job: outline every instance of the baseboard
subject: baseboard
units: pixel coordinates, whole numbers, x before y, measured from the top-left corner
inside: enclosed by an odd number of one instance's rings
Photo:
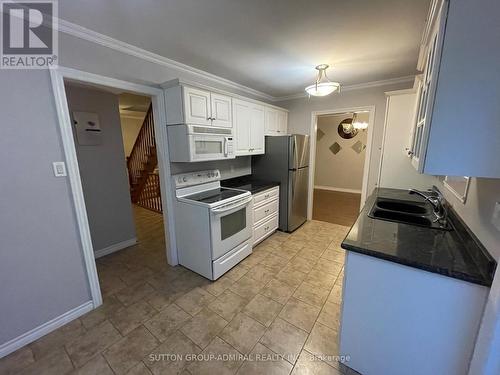
[[[135,236],[134,238],[114,244],[94,252],[94,255],[96,259],[112,253],[123,249],[134,245],[138,242],[136,237],[135,239]]]
[[[314,188],[315,189],[325,190],[342,192],[353,193],[357,194],[361,194],[361,189],[350,189],[340,188],[328,186],[315,185]]]
[[[7,342],[0,345],[0,359],[28,344],[36,340],[49,333],[92,310],[94,307],[92,300],[85,303],[41,325]]]

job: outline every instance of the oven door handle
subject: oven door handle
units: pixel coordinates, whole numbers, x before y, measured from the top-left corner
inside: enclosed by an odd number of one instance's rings
[[[211,212],[217,214],[223,213],[234,209],[237,208],[245,206],[249,203],[250,203],[253,198],[250,195],[250,197],[243,200],[239,200],[236,202],[232,204],[225,205],[223,206],[224,207],[211,209]]]

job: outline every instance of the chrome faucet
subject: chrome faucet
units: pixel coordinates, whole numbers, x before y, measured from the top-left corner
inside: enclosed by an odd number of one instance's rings
[[[433,187],[433,189],[427,192],[423,192],[416,189],[409,189],[409,194],[416,194],[422,197],[431,204],[433,208],[433,212],[436,217],[435,222],[441,222],[445,223],[447,218],[447,213],[446,209],[444,205],[444,198],[437,188]]]

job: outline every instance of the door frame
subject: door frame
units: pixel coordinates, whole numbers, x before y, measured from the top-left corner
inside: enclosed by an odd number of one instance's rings
[[[375,105],[365,106],[342,108],[326,110],[312,111],[311,113],[310,138],[310,160],[309,165],[310,169],[308,195],[308,206],[307,219],[312,221],[315,172],[316,154],[317,118],[322,115],[330,115],[353,112],[361,112],[359,111],[369,112],[368,132],[363,174],[362,189],[361,194],[360,211],[366,201],[368,190],[368,181],[373,138],[373,131],[375,116]]]
[[[158,153],[158,161],[161,195],[164,209],[163,214],[165,233],[167,259],[169,264],[174,265],[178,264],[174,225],[173,208],[174,204],[170,176],[170,163],[168,149],[165,100],[163,90],[145,85],[133,83],[60,66],[49,70],[50,74],[56,109],[70,187],[80,238],[81,246],[94,308],[102,305],[102,297],[100,288],[90,230],[74,141],[73,131],[64,83],[65,79],[102,87],[103,86],[115,89],[146,95],[151,97],[154,120],[155,137]]]

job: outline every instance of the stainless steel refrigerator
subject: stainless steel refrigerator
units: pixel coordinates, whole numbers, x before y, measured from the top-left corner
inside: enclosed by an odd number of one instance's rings
[[[265,155],[252,156],[252,175],[256,178],[280,182],[280,200],[279,207],[280,211],[279,224],[279,229],[283,231],[291,232],[295,230],[307,220],[308,187],[309,173],[309,136],[303,135],[288,135],[284,136],[267,136],[265,142]]]

